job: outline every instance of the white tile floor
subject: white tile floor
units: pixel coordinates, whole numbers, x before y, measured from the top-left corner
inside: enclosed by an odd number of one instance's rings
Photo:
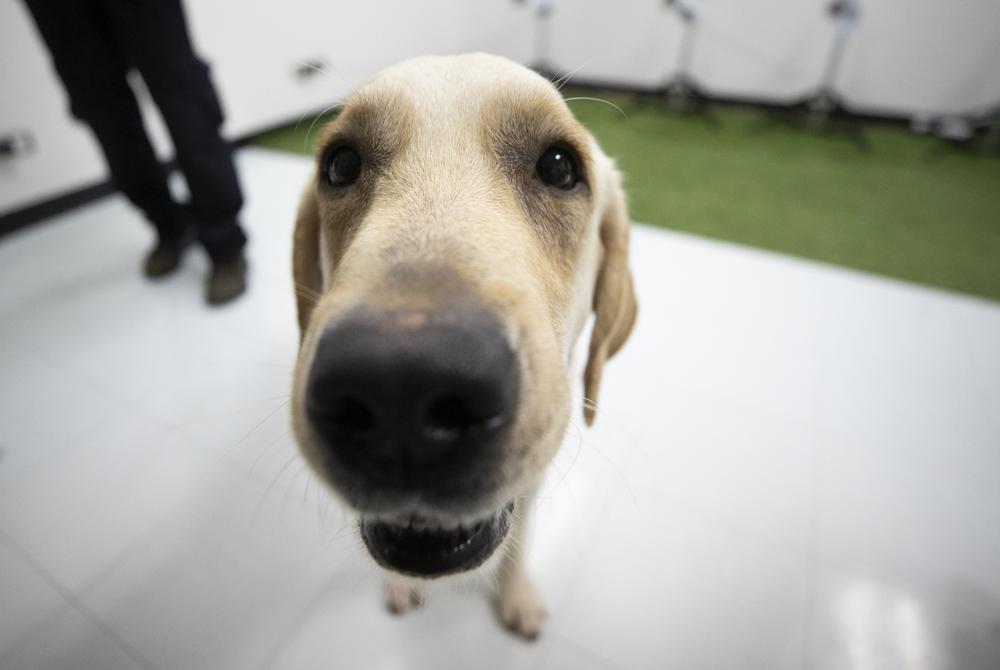
[[[530,563],[550,610],[549,627],[536,645],[509,638],[495,623],[483,588],[434,594],[425,609],[399,620],[384,613],[378,579],[341,511],[330,505],[296,456],[288,433],[285,403],[296,342],[287,262],[292,214],[308,160],[246,149],[239,158],[249,200],[244,216],[253,236],[251,294],[231,307],[211,312],[199,302],[204,260],[193,256],[179,275],[155,286],[138,279],[137,260],[147,240],[134,214],[121,199],[108,199],[0,242],[0,668],[8,669],[511,668],[853,669],[1000,669],[1000,306],[726,244],[636,227],[634,256],[642,316],[634,339],[609,368],[596,429],[571,432],[540,503]]]

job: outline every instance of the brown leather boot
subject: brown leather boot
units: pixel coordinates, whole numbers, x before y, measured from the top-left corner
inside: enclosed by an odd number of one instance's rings
[[[144,259],[143,272],[147,278],[155,279],[168,275],[178,268],[184,252],[197,238],[197,232],[193,226],[188,228],[177,237],[159,238],[156,244]]]
[[[214,261],[206,286],[206,300],[209,305],[220,305],[230,302],[245,292],[246,284],[247,263],[245,257],[241,254],[233,259],[224,261]]]

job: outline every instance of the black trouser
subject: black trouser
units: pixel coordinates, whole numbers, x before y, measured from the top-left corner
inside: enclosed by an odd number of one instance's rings
[[[247,240],[236,219],[243,202],[229,144],[219,136],[223,114],[206,66],[193,52],[180,0],[26,0],[68,94],[73,115],[90,126],[103,150],[114,182],[137,207],[141,208],[163,238],[177,237],[192,221],[197,225],[200,239],[212,258],[225,260],[238,254]],[[190,208],[181,208],[170,196],[166,171],[157,159],[144,128],[140,111],[125,74],[133,67],[140,73],[168,128],[174,144],[177,162],[187,181],[191,197]]]

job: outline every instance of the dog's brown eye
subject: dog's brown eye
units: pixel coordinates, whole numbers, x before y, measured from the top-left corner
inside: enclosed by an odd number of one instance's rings
[[[362,165],[362,159],[356,150],[348,146],[342,146],[331,153],[327,159],[326,172],[326,179],[332,186],[345,186],[355,182],[361,173]]]
[[[578,167],[574,156],[568,149],[558,146],[552,146],[543,153],[536,166],[536,170],[539,177],[545,184],[564,190],[572,189],[580,180]]]

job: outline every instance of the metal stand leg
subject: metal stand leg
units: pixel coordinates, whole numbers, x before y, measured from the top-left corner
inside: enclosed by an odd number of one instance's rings
[[[554,80],[558,75],[555,68],[552,64],[550,58],[551,18],[554,11],[554,0],[538,0],[535,13],[536,18],[535,27],[534,63],[531,68],[544,77]]]
[[[813,93],[783,109],[770,112],[767,117],[770,121],[801,128],[814,133],[831,134],[845,134],[862,151],[868,150],[870,146],[860,118],[849,109],[835,89],[834,84],[842,64],[847,42],[858,16],[859,10],[854,2],[835,2],[829,10],[838,22],[833,43],[826,61],[818,89]]]
[[[662,101],[667,111],[683,116],[700,116],[711,125],[717,126],[719,122],[712,107],[710,98],[690,74],[697,29],[697,16],[682,9],[680,15],[685,26],[679,46],[677,71],[673,78],[654,90],[639,96]]]

